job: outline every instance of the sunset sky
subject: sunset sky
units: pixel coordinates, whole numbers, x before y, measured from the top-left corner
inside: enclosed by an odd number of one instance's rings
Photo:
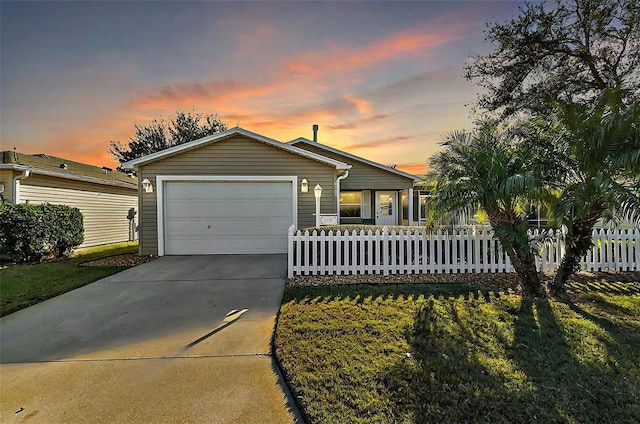
[[[464,64],[472,54],[487,52],[491,47],[483,42],[484,23],[488,20],[503,21],[517,14],[521,1],[322,2],[0,2],[0,6],[1,30],[1,149],[29,153],[44,153],[101,166],[118,165],[107,152],[110,140],[126,142],[133,133],[133,124],[173,116],[177,110],[218,114],[224,121],[281,141],[312,136],[311,126],[318,123],[320,142],[384,164],[397,164],[400,169],[421,175],[428,157],[438,150],[442,135],[451,130],[471,127],[470,108],[478,88],[462,78]]]

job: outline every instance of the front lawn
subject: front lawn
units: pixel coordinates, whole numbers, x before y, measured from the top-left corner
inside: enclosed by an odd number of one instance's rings
[[[0,269],[0,316],[6,315],[74,289],[123,270],[127,267],[112,266],[80,267],[80,263],[108,256],[130,253],[135,253],[139,250],[137,243],[122,243],[122,244],[100,247],[85,251],[69,259],[35,264],[23,264],[4,266]]]
[[[275,337],[276,353],[294,395],[310,423],[391,423],[395,422],[446,423],[476,422],[491,423],[557,422],[578,423],[640,423],[640,283],[593,284],[583,283],[570,300],[563,302],[545,299],[525,300],[516,295],[497,295],[461,285],[414,285],[306,287],[286,289]]]

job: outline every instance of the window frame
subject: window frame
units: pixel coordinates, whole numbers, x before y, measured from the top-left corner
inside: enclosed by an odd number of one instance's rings
[[[340,196],[347,194],[359,194],[359,199],[358,203],[352,202],[343,202],[341,198],[340,202],[340,218],[351,219],[362,219],[363,213],[363,207],[362,203],[363,199],[363,192],[355,190],[350,190],[346,191],[341,191]],[[345,216],[342,214],[342,210],[343,206],[356,207],[360,210],[358,215],[351,215]]]

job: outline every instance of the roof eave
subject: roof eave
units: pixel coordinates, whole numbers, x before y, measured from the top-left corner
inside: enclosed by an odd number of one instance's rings
[[[127,182],[119,180],[108,180],[99,178],[67,173],[59,172],[47,169],[39,168],[26,165],[16,164],[0,164],[0,169],[10,169],[18,171],[24,171],[29,170],[34,174],[49,176],[85,182],[109,186],[133,189],[137,190],[137,181]]]

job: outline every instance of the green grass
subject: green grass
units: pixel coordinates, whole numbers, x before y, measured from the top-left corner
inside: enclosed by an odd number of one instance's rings
[[[562,422],[571,423],[640,423],[640,297],[637,284],[616,284],[621,290],[598,291],[573,289],[580,292],[567,301],[541,299],[529,300],[513,295],[507,296],[474,290],[470,286],[448,285],[347,286],[292,288],[286,290],[275,338],[276,353],[293,393],[310,423],[392,423],[396,422],[443,423],[479,422],[488,423]]]
[[[98,267],[79,267],[80,263],[87,261],[109,256],[128,253],[136,253],[138,249],[137,243],[123,243],[114,245],[104,246],[83,251],[68,259],[57,261],[34,264],[19,264],[6,266],[0,269],[0,317],[43,301],[92,282],[123,270],[127,267],[104,266]]]

